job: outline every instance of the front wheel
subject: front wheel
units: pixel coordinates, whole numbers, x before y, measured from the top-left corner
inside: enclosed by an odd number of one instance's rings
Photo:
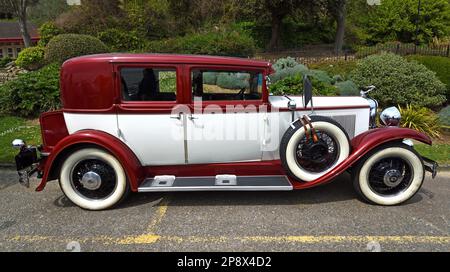
[[[85,209],[92,210],[100,210],[109,208],[119,203],[126,196],[129,191],[126,175],[119,161],[111,154],[103,150],[96,148],[82,148],[67,156],[62,165],[60,173],[60,186],[65,195],[75,204]]]
[[[354,187],[356,191],[362,198],[370,203],[387,206],[400,204],[408,200],[416,194],[422,185],[425,175],[423,162],[419,154],[410,146],[400,143],[391,143],[375,149],[363,158],[354,169],[352,178]]]

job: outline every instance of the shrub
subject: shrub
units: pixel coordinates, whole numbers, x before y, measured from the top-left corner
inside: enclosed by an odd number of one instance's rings
[[[189,35],[157,41],[152,41],[148,43],[146,51],[164,53],[202,54],[207,55],[219,55],[245,57],[253,56],[255,52],[255,46],[253,41],[247,34],[234,31],[221,31],[219,32],[213,32],[197,33]]]
[[[415,104],[420,106],[435,107],[440,105],[446,101],[445,94],[446,89],[444,84],[436,77],[435,73],[429,70],[424,66],[415,62],[409,62],[400,56],[390,53],[382,53],[384,54],[370,56],[358,62],[357,66],[351,75],[352,80],[359,86],[375,85],[377,88],[371,95],[380,102],[381,106],[386,106],[394,104],[406,105],[407,104]]]
[[[116,28],[112,28],[106,30],[99,33],[97,37],[109,47],[111,51],[130,51],[139,49],[142,47],[142,43],[137,35],[136,31],[126,31]]]
[[[440,125],[438,116],[433,112],[427,108],[414,105],[406,105],[406,107],[399,106],[399,109],[402,116],[400,124],[403,127],[414,129],[427,134],[432,137],[440,137]]]
[[[87,35],[73,34],[61,34],[51,39],[47,46],[45,50],[45,58],[49,63],[56,62],[61,63],[68,59],[79,56],[92,54],[109,52],[107,46],[101,41],[97,38],[92,36]]]
[[[12,114],[25,117],[36,117],[42,112],[59,108],[60,104],[59,93],[59,64],[51,64],[39,70],[18,75],[19,77],[0,86],[0,112],[8,114]]]
[[[415,55],[413,56],[409,56],[408,59],[416,61],[424,65],[429,69],[435,72],[437,77],[447,86],[447,91],[446,95],[448,101],[450,98],[450,58],[446,57],[432,56],[423,56]]]
[[[270,76],[272,82],[274,83],[284,78],[306,73],[309,69],[304,65],[300,64],[290,57],[286,57],[288,58],[281,58],[276,61],[272,66],[275,71],[275,73]]]
[[[37,47],[31,47],[23,49],[19,54],[18,57],[15,62],[17,66],[21,67],[28,70],[35,70],[43,66],[44,64],[44,48],[40,46],[35,46]]]
[[[450,106],[448,106],[444,108],[439,112],[439,119],[442,125],[446,128],[450,128]]]
[[[0,58],[0,68],[3,68],[4,67],[9,63],[13,61],[13,59],[8,57],[3,57],[5,58]]]
[[[294,76],[290,76],[278,81],[275,83],[271,84],[270,88],[270,92],[274,95],[281,95],[285,94],[298,95],[302,93],[303,89],[303,74],[298,74]],[[338,90],[333,86],[324,82],[322,82],[315,78],[311,78],[311,82],[313,87],[313,94],[316,95],[329,96],[333,96],[338,95]]]
[[[347,80],[348,81],[337,82],[335,85],[335,87],[339,90],[339,94],[343,96],[358,96],[360,95],[360,91],[358,87],[353,81]]]
[[[49,42],[52,38],[62,33],[62,29],[61,31],[55,24],[51,22],[48,22],[41,25],[38,30],[39,31],[40,39],[38,43],[39,46],[45,47]]]

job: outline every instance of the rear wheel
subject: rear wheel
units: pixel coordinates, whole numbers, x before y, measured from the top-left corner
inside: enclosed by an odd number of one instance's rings
[[[356,191],[363,199],[371,203],[381,205],[397,205],[406,201],[415,195],[423,184],[425,173],[423,163],[419,154],[410,146],[400,143],[390,143],[374,150],[364,157],[356,166],[353,172],[353,184]]]
[[[61,168],[60,177],[60,186],[65,195],[75,204],[85,209],[94,210],[100,210],[109,208],[117,204],[126,197],[129,191],[126,175],[120,163],[115,157],[103,150],[95,148],[86,148],[75,151],[65,159]]]

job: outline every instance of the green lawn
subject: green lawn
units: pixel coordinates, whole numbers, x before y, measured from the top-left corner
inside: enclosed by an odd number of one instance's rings
[[[429,158],[438,162],[439,164],[444,165],[450,165],[450,143],[438,143],[440,144],[435,144],[431,146],[429,146],[425,144],[415,144],[415,148],[421,155]]]
[[[0,163],[10,163],[14,161],[14,157],[19,150],[12,148],[11,144],[14,139],[19,138],[25,140],[27,144],[31,144],[36,145],[41,143],[40,127],[36,121],[29,120],[17,117],[7,116],[0,117]]]

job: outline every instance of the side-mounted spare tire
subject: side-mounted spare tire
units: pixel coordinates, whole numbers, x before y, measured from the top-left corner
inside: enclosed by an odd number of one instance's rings
[[[283,167],[291,177],[298,180],[307,182],[312,181],[324,175],[348,157],[350,152],[350,141],[348,135],[343,127],[334,120],[328,117],[320,116],[310,116],[312,126],[315,129],[318,140],[314,142],[312,137],[306,136],[311,134],[311,129],[307,125],[307,134],[300,120],[295,121],[287,130],[282,138],[280,146],[280,156]]]

